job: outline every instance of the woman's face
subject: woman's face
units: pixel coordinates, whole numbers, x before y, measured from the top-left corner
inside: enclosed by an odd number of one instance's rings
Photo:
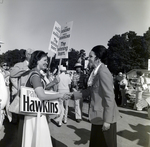
[[[89,59],[88,57],[89,63],[90,68],[91,67],[95,67],[96,66],[95,62],[96,64],[95,60],[96,62],[96,56],[94,52],[92,50],[89,54]]]
[[[47,57],[48,56],[45,56],[41,58],[38,62],[38,66],[40,70],[44,70],[47,69],[48,62]]]

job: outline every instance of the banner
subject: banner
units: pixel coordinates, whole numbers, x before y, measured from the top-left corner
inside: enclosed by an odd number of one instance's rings
[[[73,21],[67,23],[66,24],[61,30],[61,35],[59,41],[59,43],[56,55],[56,59],[68,58],[68,53],[70,40],[71,36],[71,32],[73,24]]]
[[[33,88],[23,87],[21,87],[21,91],[20,106],[20,111],[24,113],[29,113],[29,114],[33,113],[37,113],[38,111],[42,113],[43,114],[59,114],[60,110],[59,109],[59,102],[55,100],[56,101],[41,101],[37,96]],[[56,94],[56,92],[45,91],[46,94]]]
[[[61,33],[61,26],[55,21],[52,33],[49,45],[49,50],[50,50],[55,53],[56,53],[58,48],[59,40]]]

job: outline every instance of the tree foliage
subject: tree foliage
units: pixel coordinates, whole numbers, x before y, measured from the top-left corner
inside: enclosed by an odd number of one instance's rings
[[[127,32],[121,35],[116,35],[111,38],[108,43],[108,67],[113,74],[116,74],[121,71],[123,72],[127,72],[131,70],[132,69],[146,69],[147,67],[147,62],[149,57],[146,43],[145,38],[142,36],[136,36],[138,35],[134,32],[130,31],[131,32]]]
[[[113,74],[119,74],[117,73],[121,71],[123,72],[127,72],[133,69],[147,69],[148,65],[148,59],[150,59],[150,28],[149,28],[146,33],[143,34],[143,36],[138,36],[135,32],[131,31],[118,35],[114,35],[108,42],[108,56],[107,65],[110,70]],[[69,53],[68,54],[68,59],[62,59],[62,65],[66,66],[68,70],[73,70],[76,63],[79,62],[84,66],[84,62],[86,55],[85,49],[80,49],[82,50],[78,51],[75,49],[71,48]],[[10,67],[14,65],[14,64],[18,62],[23,61],[23,55],[25,50],[23,49],[13,49],[15,50],[10,50],[0,55],[0,63],[2,62],[6,62]],[[55,56],[54,56],[51,61],[50,67],[52,71],[56,68],[58,68],[59,62],[60,60],[55,58]]]
[[[74,70],[74,66],[77,62],[79,58],[80,54],[78,50],[77,52],[76,50],[72,48],[71,48],[69,53],[68,51],[68,59],[62,59],[61,64],[62,65],[66,67],[67,67],[68,70]],[[53,73],[54,69],[58,69],[59,64],[60,60],[61,59],[56,59],[56,54],[52,59],[52,61],[50,67],[50,68]],[[68,61],[68,65],[67,63]]]
[[[80,55],[79,51],[76,50],[72,48],[69,53],[68,56],[69,56],[68,61],[68,69],[70,70],[74,70],[74,67],[78,60]]]
[[[10,50],[5,53],[3,53],[0,57],[0,63],[5,62],[11,67],[16,63],[23,61],[25,58],[25,50],[23,49],[18,50],[20,49],[13,49],[15,50]]]

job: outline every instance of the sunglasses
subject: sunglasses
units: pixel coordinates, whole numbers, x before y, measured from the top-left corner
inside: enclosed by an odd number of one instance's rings
[[[7,66],[5,63],[3,66]]]

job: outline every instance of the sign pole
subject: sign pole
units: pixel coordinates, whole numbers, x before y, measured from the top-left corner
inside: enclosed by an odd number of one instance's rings
[[[62,62],[62,58],[60,58],[59,62],[58,75],[60,74],[60,66]]]
[[[52,61],[52,57],[51,56],[48,64],[48,70],[50,70],[50,66]]]

